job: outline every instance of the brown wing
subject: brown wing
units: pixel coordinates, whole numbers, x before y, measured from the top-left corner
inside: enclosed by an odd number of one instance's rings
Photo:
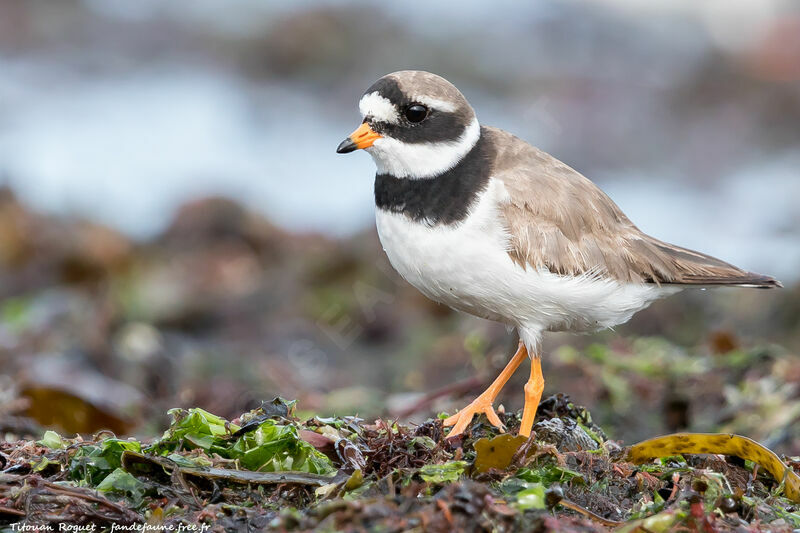
[[[641,232],[606,194],[581,174],[544,152],[501,130],[486,128],[486,134],[493,136],[499,148],[492,175],[503,182],[510,197],[500,208],[511,237],[509,255],[523,267],[546,268],[552,272],[565,275],[605,274],[624,282],[694,285],[737,285],[769,288],[782,286],[774,278],[745,271],[711,256],[662,242]]]

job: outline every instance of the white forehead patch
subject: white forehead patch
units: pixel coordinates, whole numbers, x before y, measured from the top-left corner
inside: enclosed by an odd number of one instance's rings
[[[368,116],[379,122],[385,122],[395,124],[399,122],[399,117],[398,112],[394,105],[387,99],[382,96],[376,91],[363,96],[359,102],[359,109],[362,116],[366,117]]]

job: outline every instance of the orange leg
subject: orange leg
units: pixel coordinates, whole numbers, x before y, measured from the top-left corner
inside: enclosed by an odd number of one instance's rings
[[[519,347],[512,359],[487,389],[465,408],[444,420],[444,426],[454,426],[448,435],[450,437],[463,433],[476,414],[484,413],[492,425],[502,429],[503,425],[492,406],[494,401],[503,387],[528,354],[524,344],[520,342]]]
[[[534,355],[531,359],[531,375],[524,387],[525,397],[522,420],[519,434],[526,437],[530,436],[534,420],[543,391],[544,387],[544,380],[541,368],[541,359],[539,355]]]

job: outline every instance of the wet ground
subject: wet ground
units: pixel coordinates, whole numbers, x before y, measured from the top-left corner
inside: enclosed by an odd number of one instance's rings
[[[791,531],[800,524],[796,503],[786,498],[778,482],[752,465],[733,457],[680,455],[637,465],[630,463],[625,450],[594,425],[588,412],[560,394],[543,401],[531,440],[500,433],[477,420],[463,436],[445,439],[441,419],[412,426],[380,419],[370,423],[355,417],[296,419],[293,403],[276,399],[230,422],[200,409],[171,411],[172,424],[158,440],[117,439],[107,433],[88,439],[66,439],[51,431],[38,441],[13,441],[0,444],[0,523],[25,523],[38,526],[131,527],[142,524],[157,528],[207,527],[214,531],[606,531],[611,528],[621,531]],[[504,423],[511,429],[520,422],[517,414],[503,414]]]
[[[2,460],[3,491],[0,512],[7,525],[28,512],[39,520],[106,523],[204,521],[219,528],[338,529],[519,530],[523,528],[597,530],[612,523],[657,517],[643,527],[658,531],[655,522],[706,530],[798,528],[793,504],[778,497],[777,485],[763,469],[719,456],[681,457],[636,467],[617,454],[622,447],[659,434],[684,430],[740,433],[788,457],[800,455],[800,288],[793,285],[779,291],[696,291],[658,303],[618,330],[591,336],[553,335],[545,342],[546,395],[563,394],[543,402],[530,452],[516,457],[518,443],[486,442],[497,434],[479,421],[461,442],[447,441],[436,415],[463,407],[503,366],[517,341],[501,326],[460,315],[426,300],[391,272],[372,231],[346,240],[286,232],[233,201],[215,198],[186,205],[164,233],[141,244],[107,228],[79,220],[42,215],[25,207],[7,190],[0,195],[0,258],[2,262],[0,324]],[[226,419],[192,437],[174,435],[187,412],[166,413],[170,408],[202,409]],[[524,375],[511,380],[498,404],[513,435]],[[277,395],[298,400],[292,411],[275,407],[241,416]],[[286,453],[276,459],[261,447],[275,440]],[[500,450],[504,463],[480,456],[481,447]],[[275,470],[301,471],[306,477],[275,478]],[[104,428],[122,438],[136,436],[135,444],[120,444]],[[180,471],[200,467],[228,470]]]

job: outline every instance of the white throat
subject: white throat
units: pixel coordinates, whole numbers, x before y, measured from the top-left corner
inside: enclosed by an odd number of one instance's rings
[[[379,174],[389,174],[398,178],[422,179],[434,177],[454,167],[476,144],[480,136],[480,125],[475,117],[462,134],[456,140],[431,143],[405,143],[393,138],[385,137],[378,139],[366,151],[372,156]]]

